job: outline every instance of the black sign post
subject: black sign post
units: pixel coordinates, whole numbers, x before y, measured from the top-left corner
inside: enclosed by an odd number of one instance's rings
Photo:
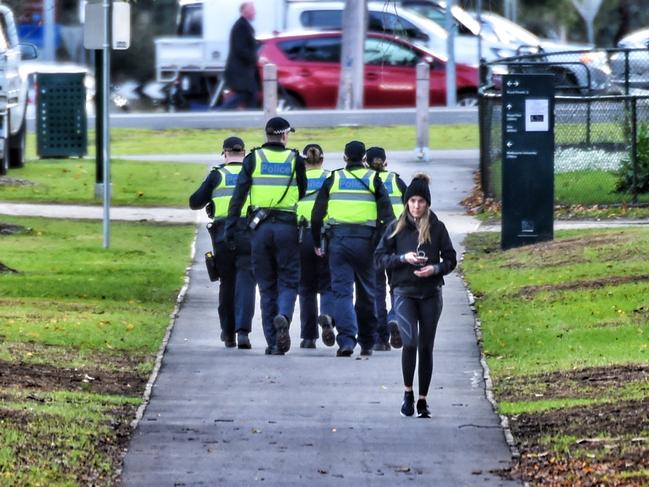
[[[501,247],[506,249],[553,239],[554,174],[554,75],[521,74],[523,75],[503,75],[502,98],[502,216]]]

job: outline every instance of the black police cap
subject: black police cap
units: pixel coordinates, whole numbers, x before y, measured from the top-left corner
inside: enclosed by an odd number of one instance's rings
[[[245,145],[242,139],[236,136],[232,136],[225,139],[223,143],[223,153],[227,150],[230,151],[240,152],[245,149]]]
[[[266,134],[270,134],[279,135],[290,132],[295,132],[295,128],[291,127],[288,121],[281,117],[274,117],[269,119],[267,123],[265,128]]]
[[[386,159],[386,154],[384,149],[380,147],[370,147],[367,151],[365,155],[367,160],[370,164],[377,158],[383,161],[387,160]]]
[[[346,144],[344,152],[345,156],[351,161],[361,161],[365,153],[365,146],[363,142],[357,141],[351,141]]]

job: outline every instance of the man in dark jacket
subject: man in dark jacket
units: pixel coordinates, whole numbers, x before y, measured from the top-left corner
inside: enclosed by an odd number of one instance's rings
[[[394,216],[389,195],[376,171],[366,168],[362,161],[365,151],[365,145],[359,141],[351,141],[345,147],[345,168],[334,171],[325,181],[318,193],[311,215],[312,234],[314,242],[320,242],[321,232],[324,222],[329,227],[328,248],[332,290],[335,303],[334,320],[338,334],[336,338],[339,346],[337,356],[350,357],[357,343],[361,345],[361,355],[371,356],[377,322],[375,304],[375,273],[372,258],[377,229],[393,220]],[[323,249],[319,246],[316,250],[316,255],[323,255]]]
[[[229,205],[225,228],[225,241],[236,248],[235,233],[236,225],[241,217],[244,206],[249,206],[250,227],[253,231],[251,238],[251,251],[253,270],[259,287],[263,329],[267,344],[266,355],[284,355],[290,348],[289,327],[293,314],[298,292],[299,274],[299,253],[296,209],[299,199],[304,197],[308,184],[304,160],[297,151],[286,148],[289,133],[294,131],[287,120],[276,116],[267,122],[265,129],[267,143],[253,150],[245,157]]]
[[[246,108],[254,108],[257,104],[258,83],[257,50],[254,29],[251,24],[255,17],[255,8],[253,2],[243,2],[240,7],[241,16],[232,27],[229,40],[229,52],[225,69],[225,79],[227,87],[235,94],[221,106],[222,110],[236,108],[242,105]]]
[[[213,221],[207,226],[212,240],[217,269],[220,277],[218,314],[221,326],[221,339],[228,348],[237,346],[242,349],[251,349],[249,337],[255,306],[255,283],[251,261],[250,235],[245,218],[240,218],[236,223],[234,233],[236,244],[236,250],[232,250],[225,240],[225,222],[232,193],[235,187],[245,153],[245,143],[238,137],[228,137],[223,144],[223,153],[225,164],[213,168],[199,188],[189,197],[189,207],[197,210],[205,207]],[[235,343],[235,332],[238,338]]]

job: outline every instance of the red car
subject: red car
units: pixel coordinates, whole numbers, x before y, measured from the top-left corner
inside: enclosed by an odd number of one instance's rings
[[[336,106],[340,74],[341,32],[318,32],[314,33],[288,34],[260,39],[259,55],[260,77],[263,73],[263,64],[276,63],[279,88],[279,108],[332,108]],[[368,33],[365,43],[365,72],[364,107],[414,107],[416,91],[416,64],[423,61],[430,64],[430,105],[442,105],[446,104],[445,60],[428,50],[393,36],[372,33]],[[456,69],[458,105],[471,106],[477,104],[478,68],[457,64]]]

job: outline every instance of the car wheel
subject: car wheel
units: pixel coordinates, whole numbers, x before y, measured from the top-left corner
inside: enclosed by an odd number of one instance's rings
[[[21,127],[15,135],[9,137],[9,145],[8,149],[9,165],[12,168],[16,168],[23,167],[25,162],[26,132],[26,121],[23,119]]]
[[[6,175],[8,171],[9,167],[9,153],[8,142],[6,139],[5,144],[4,156],[0,158],[0,176],[2,175]]]
[[[467,93],[463,94],[459,94],[457,98],[457,106],[464,107],[476,107],[478,104],[478,98],[477,94],[473,93]]]
[[[290,111],[304,108],[302,104],[296,97],[292,95],[287,93],[283,93],[278,97],[277,112],[283,112]]]

